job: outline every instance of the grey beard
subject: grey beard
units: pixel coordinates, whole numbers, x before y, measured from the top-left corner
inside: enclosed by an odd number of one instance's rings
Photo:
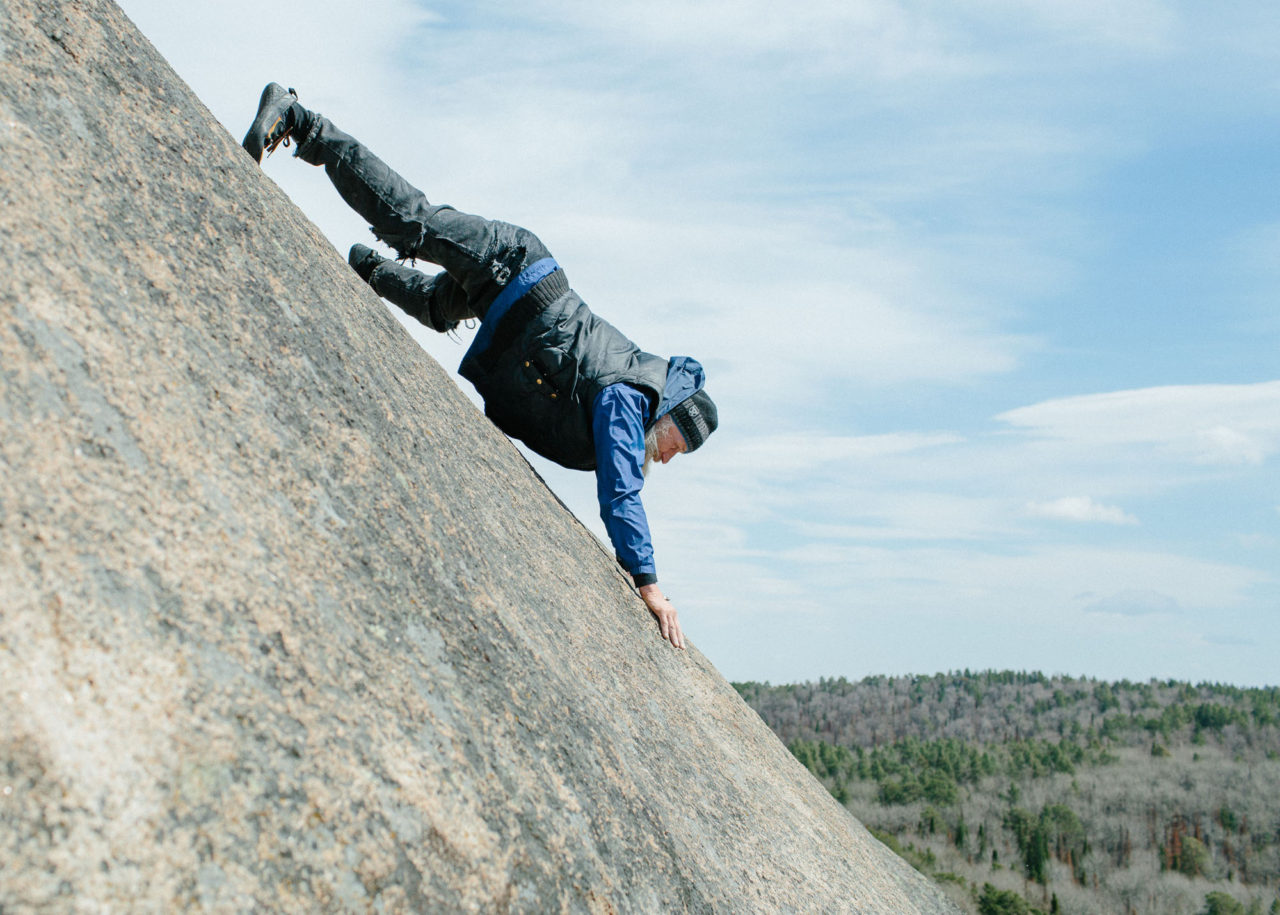
[[[645,435],[645,456],[642,468],[642,476],[647,477],[651,466],[658,456],[656,423],[655,426],[650,428]]]

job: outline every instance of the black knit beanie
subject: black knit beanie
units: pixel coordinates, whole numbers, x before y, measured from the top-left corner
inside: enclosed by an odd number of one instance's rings
[[[670,410],[669,415],[681,433],[687,445],[687,451],[692,452],[701,446],[718,425],[718,410],[705,390],[700,390]]]

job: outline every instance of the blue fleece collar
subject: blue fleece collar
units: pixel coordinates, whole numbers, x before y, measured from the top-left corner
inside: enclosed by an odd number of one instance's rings
[[[676,406],[703,388],[705,384],[705,372],[700,363],[688,356],[677,356],[670,359],[663,394],[655,414],[655,420],[668,413]]]

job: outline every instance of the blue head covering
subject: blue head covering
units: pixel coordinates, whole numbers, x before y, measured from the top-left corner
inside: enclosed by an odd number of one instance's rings
[[[670,412],[674,407],[702,389],[705,384],[705,372],[701,364],[691,357],[677,356],[669,359],[668,370],[663,395],[658,406],[655,419]]]

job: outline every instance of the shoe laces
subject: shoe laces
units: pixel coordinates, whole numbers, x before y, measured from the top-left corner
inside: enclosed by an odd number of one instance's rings
[[[282,136],[273,141],[268,143],[266,150],[267,155],[271,154],[279,147],[289,148],[291,145],[290,137],[291,129],[287,127]],[[296,91],[293,87],[289,87],[287,91],[295,101],[299,98]]]

